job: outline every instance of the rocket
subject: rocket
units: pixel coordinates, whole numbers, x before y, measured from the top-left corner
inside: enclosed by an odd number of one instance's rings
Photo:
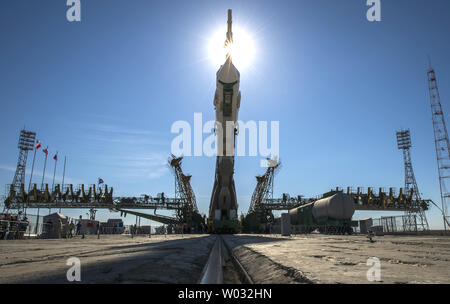
[[[236,219],[238,207],[234,179],[234,161],[235,139],[237,132],[237,125],[238,113],[240,106],[241,94],[239,89],[240,79],[240,74],[236,67],[232,64],[232,57],[230,52],[228,52],[225,59],[225,63],[220,67],[216,74],[216,89],[213,102],[216,114],[216,124],[215,131],[217,138],[217,153],[215,179],[211,197],[209,214],[210,218],[216,220],[231,220]],[[224,47],[228,50],[233,42],[232,25],[232,12],[228,9],[228,27]]]

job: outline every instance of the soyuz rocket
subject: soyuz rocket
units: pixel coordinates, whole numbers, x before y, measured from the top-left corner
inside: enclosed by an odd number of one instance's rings
[[[216,114],[216,124],[215,131],[217,138],[217,153],[215,177],[210,204],[209,215],[210,219],[219,220],[232,220],[237,218],[237,209],[238,207],[234,179],[234,161],[235,139],[237,132],[237,125],[238,111],[240,106],[241,94],[239,90],[240,78],[240,73],[232,62],[231,54],[228,52],[225,59],[225,63],[218,70],[216,76],[216,89],[213,102]],[[233,43],[232,30],[232,19],[231,10],[228,10],[228,29],[226,34],[225,47],[226,48]]]

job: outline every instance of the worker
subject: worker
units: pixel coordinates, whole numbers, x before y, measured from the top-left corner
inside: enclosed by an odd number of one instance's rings
[[[76,228],[76,235],[79,235],[81,231],[81,225],[82,227],[81,221],[78,221],[78,222],[76,226],[77,230]]]
[[[367,237],[371,243],[373,243],[376,241],[374,240],[373,239],[375,235],[374,231],[371,229],[370,230],[369,228]]]
[[[73,230],[75,229],[75,225],[72,219],[71,222],[69,226],[69,237],[72,238],[73,238]]]

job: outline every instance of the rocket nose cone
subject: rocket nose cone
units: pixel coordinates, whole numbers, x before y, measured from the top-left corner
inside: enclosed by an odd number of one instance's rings
[[[229,58],[228,58],[225,63],[221,66],[217,73],[217,79],[225,83],[232,83],[240,80],[240,74],[239,72],[232,62],[233,61]]]

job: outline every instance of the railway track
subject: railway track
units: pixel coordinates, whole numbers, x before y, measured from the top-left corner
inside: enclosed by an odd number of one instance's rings
[[[202,273],[199,284],[253,284],[253,280],[247,272],[237,257],[233,253],[230,246],[229,246],[221,235],[216,235],[216,239]]]

